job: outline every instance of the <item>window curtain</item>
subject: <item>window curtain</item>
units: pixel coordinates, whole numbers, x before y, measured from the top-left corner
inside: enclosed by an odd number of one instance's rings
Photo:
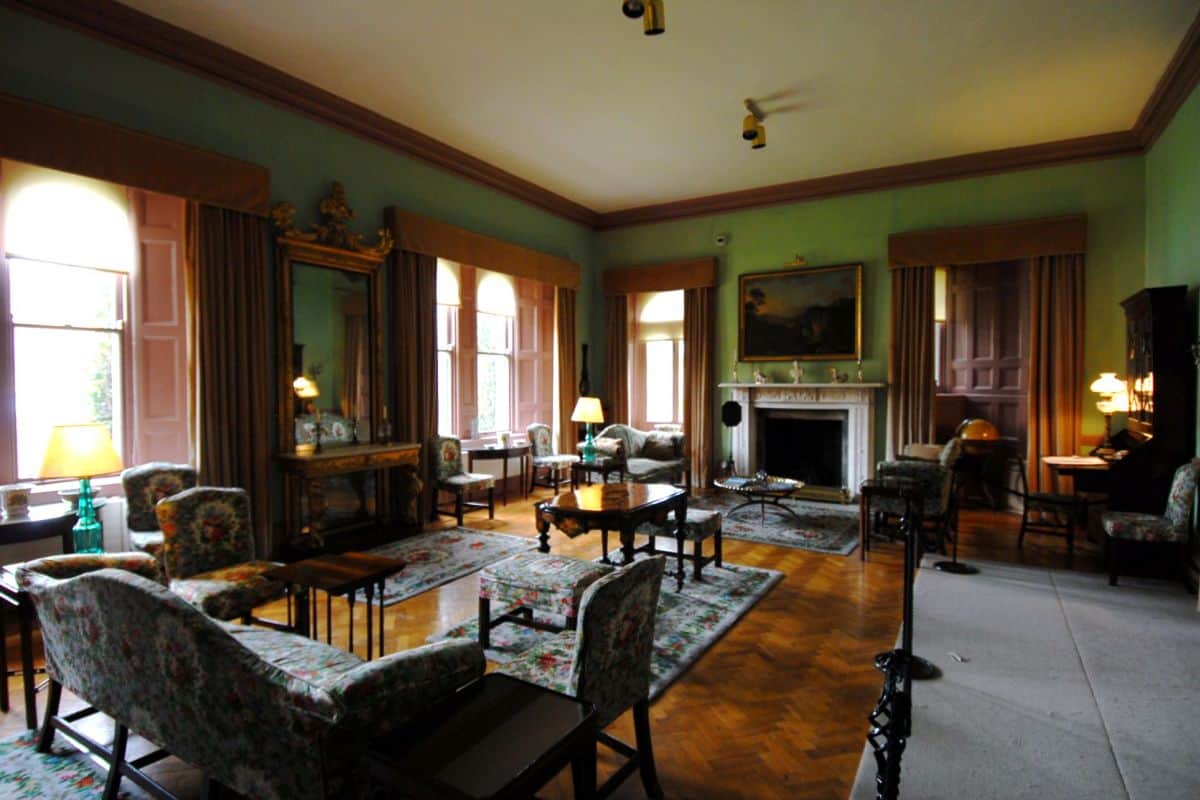
[[[606,299],[606,320],[607,328],[605,374],[605,383],[607,391],[607,422],[612,423],[629,423],[629,387],[628,378],[629,338],[629,295],[609,295]]]
[[[418,499],[415,519],[409,518],[408,509],[398,509],[399,517],[406,522],[418,524],[430,517],[434,494],[432,472],[434,454],[429,452],[431,439],[436,434],[437,420],[436,288],[437,257],[410,251],[399,251],[393,255],[388,283],[390,295],[389,351],[392,359],[388,371],[390,404],[388,411],[394,427],[395,441],[421,443],[421,452],[417,473],[424,485]],[[392,498],[399,498],[408,494],[399,483],[407,479],[402,470],[391,470]]]
[[[575,454],[578,441],[577,425],[570,420],[577,399],[576,352],[576,337],[575,290],[560,286],[555,289],[555,324],[558,366],[559,424],[559,453]]]
[[[892,270],[891,337],[889,364],[889,423],[888,458],[892,457],[911,442],[933,442],[934,348],[934,277],[936,268],[932,266],[917,266]]]
[[[1083,368],[1085,255],[1078,253],[1035,257],[1030,260],[1030,388],[1027,425],[1028,436],[1027,459],[1031,491],[1049,491],[1052,484],[1050,472],[1041,462],[1041,456],[1077,453],[1080,443],[1080,421],[1084,375]]]
[[[195,381],[197,464],[202,484],[243,488],[249,493],[258,556],[267,558],[278,551],[271,524],[270,462],[271,393],[274,382],[268,352],[268,274],[264,246],[266,235],[263,219],[249,214],[190,203],[187,210],[189,239],[188,281],[193,329]]]
[[[342,393],[340,413],[348,420],[358,419],[360,425],[369,430],[374,421],[369,418],[372,412],[368,390],[370,375],[368,343],[368,317],[356,309],[352,312],[343,311],[344,327]]]
[[[715,357],[714,348],[715,312],[715,289],[711,286],[684,290],[684,420],[690,453],[693,485],[699,488],[706,488],[710,485],[714,451],[713,410],[715,399]]]

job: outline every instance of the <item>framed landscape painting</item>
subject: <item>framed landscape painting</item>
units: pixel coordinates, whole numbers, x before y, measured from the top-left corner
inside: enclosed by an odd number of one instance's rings
[[[739,275],[739,359],[749,361],[792,360],[857,360],[861,353],[862,263]]]

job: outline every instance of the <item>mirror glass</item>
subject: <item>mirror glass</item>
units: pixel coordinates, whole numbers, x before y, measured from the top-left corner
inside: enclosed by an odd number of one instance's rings
[[[371,343],[370,286],[368,275],[293,261],[291,266],[292,276],[293,348],[292,371],[297,398],[295,436],[297,444],[314,443],[318,416],[320,418],[322,447],[371,441]]]

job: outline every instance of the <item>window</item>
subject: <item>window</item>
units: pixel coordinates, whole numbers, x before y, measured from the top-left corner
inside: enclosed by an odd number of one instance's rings
[[[0,230],[0,281],[7,286],[8,307],[3,314],[3,340],[12,347],[0,347],[0,388],[11,397],[12,416],[0,418],[0,480],[36,479],[52,426],[65,423],[100,422],[109,428],[115,447],[126,463],[154,460],[188,461],[187,377],[182,264],[183,201],[15,162],[0,161],[0,192],[4,213]]]
[[[635,375],[641,376],[634,381],[634,424],[646,428],[665,423],[682,424],[684,388],[683,383],[684,361],[683,323],[684,291],[673,291],[638,294],[635,299],[635,333],[633,346],[635,350]]]
[[[3,166],[5,209],[3,240],[9,287],[16,433],[15,471],[9,472],[17,479],[36,478],[52,426],[72,422],[102,422],[108,427],[119,452],[124,442],[123,358],[127,300],[127,273],[134,267],[135,239],[124,189],[109,184],[6,161]],[[70,225],[70,236],[62,229]]]
[[[476,325],[478,418],[477,433],[492,433],[511,430],[513,426],[512,409],[512,374],[514,321],[516,314],[516,300],[511,280],[503,275],[481,272],[477,292],[477,306]]]
[[[439,259],[437,265],[437,280],[436,293],[437,299],[436,320],[437,330],[438,432],[442,435],[452,435],[455,430],[454,417],[455,399],[457,392],[456,369],[456,358],[458,331],[458,316],[460,301],[458,264]]]

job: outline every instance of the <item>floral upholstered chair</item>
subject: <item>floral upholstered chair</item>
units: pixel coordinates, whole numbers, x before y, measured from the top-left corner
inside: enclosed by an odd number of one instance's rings
[[[661,798],[663,794],[656,775],[648,714],[655,618],[665,565],[662,555],[642,559],[595,580],[583,594],[577,630],[551,636],[500,668],[501,672],[595,704],[600,741],[630,759],[630,765],[618,770],[596,794],[605,797],[626,777],[633,764],[639,767],[644,788],[650,797]],[[632,706],[637,749],[601,731]]]
[[[955,468],[962,453],[962,443],[960,437],[952,437],[943,447],[935,460],[903,456],[896,460],[878,462],[876,469],[877,478],[898,477],[915,481],[920,487],[923,500],[921,514],[923,523],[934,535],[937,549],[944,553],[947,534],[952,534],[956,528]],[[902,517],[905,512],[905,501],[897,498],[878,497],[872,499],[870,512],[876,516],[876,527],[887,517]]]
[[[240,617],[248,621],[254,608],[282,596],[285,590],[284,584],[264,577],[263,573],[278,566],[275,562],[255,560],[249,498],[246,492],[238,488],[194,487],[159,501],[156,507],[157,518],[164,535],[163,561],[171,589],[204,612],[219,619],[227,620]]]
[[[434,468],[435,492],[445,491],[454,494],[453,512],[444,510],[435,497],[432,518],[436,519],[439,514],[455,515],[459,526],[463,525],[463,516],[466,509],[488,509],[489,519],[494,519],[494,477],[487,474],[467,473],[463,466],[461,441],[455,437],[435,436],[431,441],[430,451],[435,459]],[[476,490],[486,490],[487,503],[467,501],[467,493]]]
[[[1175,472],[1165,512],[1162,516],[1142,513],[1114,511],[1105,512],[1100,519],[1105,533],[1110,585],[1117,586],[1120,559],[1118,549],[1132,542],[1169,544],[1180,548],[1187,544],[1191,527],[1191,517],[1196,490],[1197,474],[1200,469],[1200,458],[1179,467]]]
[[[372,739],[406,723],[483,674],[485,663],[479,647],[471,640],[453,640],[397,653],[367,663],[347,651],[292,634],[223,622],[206,615],[157,582],[159,562],[145,553],[57,556],[26,563],[17,571],[18,584],[30,594],[40,620],[50,687],[38,750],[49,752],[56,729],[72,728],[71,718],[57,714],[63,687],[116,721],[107,797],[117,797],[129,732],[143,736],[171,754],[204,770],[211,780],[244,796],[268,800],[358,797],[365,795],[363,758]]]
[[[572,464],[580,459],[576,455],[556,453],[553,445],[551,427],[541,423],[532,423],[526,428],[531,450],[532,463],[530,491],[537,485],[552,487],[557,495],[560,482],[565,482],[564,474]],[[545,471],[539,482],[538,474],[539,470]]]
[[[197,471],[189,465],[164,462],[151,462],[126,469],[120,474],[126,505],[126,522],[132,545],[136,549],[161,558],[163,537],[155,513],[155,505],[159,500],[195,486],[197,482]]]

